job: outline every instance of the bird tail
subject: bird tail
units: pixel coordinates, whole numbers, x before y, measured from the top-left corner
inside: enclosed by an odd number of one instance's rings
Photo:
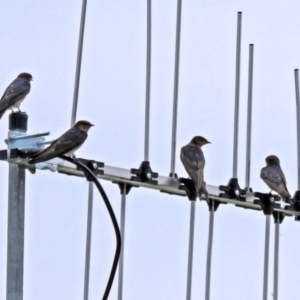
[[[197,190],[199,191],[198,192],[199,200],[202,200],[202,194],[206,195],[205,196],[206,201],[209,202],[209,198],[208,193],[206,189],[206,185],[204,181],[203,184],[201,188]]]
[[[0,112],[0,119],[1,119],[5,112],[5,110],[2,112]]]

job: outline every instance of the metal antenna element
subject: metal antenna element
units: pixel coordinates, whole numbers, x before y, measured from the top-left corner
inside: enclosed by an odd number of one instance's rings
[[[253,79],[253,65],[254,45],[250,43],[249,48],[249,65],[248,86],[248,101],[247,122],[247,135],[246,156],[246,169],[245,184],[247,191],[249,190],[250,186],[250,177],[251,155],[251,138],[252,116],[252,101]]]
[[[190,201],[191,205],[190,210],[190,222],[189,239],[189,243],[188,260],[188,264],[187,281],[187,285],[186,300],[190,300],[191,299],[192,281],[192,275],[193,259],[193,255],[194,235],[195,217],[195,213],[196,201]]]
[[[263,285],[263,300],[267,300],[268,286],[268,274],[269,256],[269,249],[270,231],[270,215],[266,215],[265,240],[265,245],[264,262],[264,266]]]
[[[149,134],[150,112],[150,99],[151,77],[151,0],[147,0],[147,52],[146,73],[146,95],[145,116],[145,136],[144,157],[144,161],[149,161]]]
[[[173,107],[172,133],[171,150],[171,164],[170,171],[171,175],[170,176],[174,177],[175,175],[175,165],[176,145],[176,141],[177,121],[178,99],[178,95],[179,75],[179,71],[180,49],[180,45],[181,23],[181,12],[182,2],[183,1],[179,0],[177,2],[177,17],[176,36],[176,40],[175,61],[175,65],[174,86]]]
[[[238,126],[239,120],[239,105],[240,83],[240,70],[241,48],[241,38],[242,16],[242,12],[238,12],[237,33],[237,38],[236,59],[236,69],[235,90],[235,104],[234,125],[234,133],[233,154],[233,178],[237,178],[237,172],[238,150]]]
[[[278,283],[279,265],[279,240],[280,226],[280,222],[279,213],[276,214],[278,214],[277,219],[275,225],[275,235],[274,254],[274,285],[273,298],[274,300],[278,300]]]
[[[295,78],[295,83],[296,101],[296,105],[297,123],[297,145],[298,163],[298,190],[300,190],[300,103],[299,84],[299,70],[297,69],[294,70]]]
[[[91,246],[92,226],[92,222],[93,202],[93,182],[89,182],[88,204],[87,227],[86,248],[86,250],[85,269],[84,286],[84,300],[88,300],[89,288],[89,281],[90,261]]]
[[[82,54],[84,35],[85,20],[86,14],[87,0],[82,0],[81,20],[80,27],[79,40],[78,45],[77,60],[76,67],[75,84],[74,88],[73,105],[71,119],[71,127],[75,124],[77,111],[78,98],[79,90],[80,79],[81,67]]]
[[[123,272],[124,256],[124,252],[125,232],[125,222],[126,202],[126,184],[123,184],[123,189],[121,195],[121,205],[120,222],[120,226],[122,241],[121,253],[120,257],[119,266],[118,287],[118,300],[122,300],[123,298]]]
[[[63,155],[59,157],[71,163],[72,163],[79,167],[84,173],[88,175],[95,184],[98,190],[102,197],[111,218],[115,232],[116,238],[116,249],[112,267],[108,282],[106,287],[105,290],[102,300],[107,300],[112,286],[117,267],[121,251],[121,236],[117,220],[116,219],[115,215],[108,198],[105,192],[97,178],[91,170],[81,162],[73,158],[68,157],[68,156]]]
[[[209,300],[210,298],[210,286],[211,270],[212,250],[213,240],[214,220],[214,202],[212,199],[212,205],[210,213],[209,225],[208,244],[207,253],[206,272],[206,276],[205,295],[205,300]]]

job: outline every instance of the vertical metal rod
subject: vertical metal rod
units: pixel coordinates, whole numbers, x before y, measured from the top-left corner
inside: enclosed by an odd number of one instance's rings
[[[280,227],[280,223],[279,212],[278,214],[275,225],[275,236],[274,255],[274,285],[273,298],[274,300],[278,300],[278,283],[279,265],[279,239]]]
[[[126,184],[124,184],[123,188],[123,192],[121,196],[121,205],[120,224],[120,228],[122,241],[121,254],[120,254],[118,283],[118,300],[122,300],[123,298],[123,272],[124,254],[125,234],[125,226],[126,206]]]
[[[241,38],[242,16],[242,12],[238,12],[237,33],[237,38],[236,59],[236,69],[235,90],[235,104],[234,125],[234,134],[233,155],[233,178],[237,178],[237,172],[238,150],[238,134],[239,112],[239,105],[240,83],[240,69],[241,47]]]
[[[23,300],[23,285],[24,251],[24,232],[25,210],[25,168],[12,163],[10,163],[9,166],[8,207],[8,226],[7,249],[7,281],[6,300]]]
[[[299,84],[299,70],[297,69],[294,70],[295,78],[295,83],[296,101],[296,105],[297,123],[297,145],[298,163],[298,190],[300,190],[300,103]]]
[[[80,27],[79,40],[78,45],[77,60],[76,69],[75,82],[73,100],[73,105],[71,119],[71,128],[75,123],[77,111],[78,98],[79,90],[80,79],[81,67],[82,54],[84,35],[85,20],[86,14],[87,0],[82,0],[81,20]]]
[[[248,112],[247,119],[247,135],[246,156],[246,169],[245,184],[247,191],[250,187],[250,177],[251,157],[251,137],[252,117],[252,100],[253,80],[253,65],[254,45],[250,43],[249,48],[249,64],[248,85],[248,109],[247,114]]]
[[[146,73],[146,95],[145,116],[145,138],[144,155],[144,159],[145,161],[149,161],[149,134],[150,112],[150,98],[151,76],[151,0],[147,0],[147,52]]]
[[[181,12],[182,2],[181,0],[177,0],[177,17],[176,36],[176,40],[175,61],[175,65],[174,86],[173,107],[172,133],[171,150],[171,163],[170,172],[172,177],[176,176],[175,175],[175,166],[176,144],[177,121],[178,97],[179,74],[180,50],[180,46],[181,24]]]
[[[84,300],[88,300],[89,292],[89,283],[90,263],[91,244],[92,230],[92,222],[93,202],[93,182],[89,182],[88,204],[87,225],[86,249],[85,269],[84,290]]]
[[[194,235],[195,217],[195,213],[196,201],[190,201],[191,205],[190,210],[190,219],[189,238],[189,243],[188,260],[188,264],[187,281],[187,285],[186,300],[190,300],[191,299],[192,281],[192,277],[193,257],[193,253]]]
[[[213,240],[214,220],[214,201],[212,201],[212,205],[210,213],[209,225],[208,244],[207,253],[206,272],[206,277],[205,296],[205,300],[209,300],[210,298],[210,286],[211,270],[212,250]]]
[[[268,274],[269,256],[269,249],[270,231],[270,215],[266,215],[266,219],[265,236],[265,245],[264,262],[264,266],[263,285],[263,300],[267,300],[268,286]]]

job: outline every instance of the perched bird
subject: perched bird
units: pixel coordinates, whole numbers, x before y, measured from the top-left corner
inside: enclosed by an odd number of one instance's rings
[[[188,174],[193,181],[195,185],[200,199],[202,194],[205,194],[206,199],[208,202],[208,193],[206,189],[206,185],[204,181],[204,174],[203,174],[205,163],[205,159],[201,147],[206,144],[211,143],[203,137],[199,136],[195,136],[190,142],[190,143],[185,146],[181,148],[180,158]]]
[[[288,203],[291,196],[288,191],[287,189],[285,176],[280,166],[280,162],[278,157],[274,155],[271,155],[265,158],[267,166],[262,168],[260,176],[265,183],[267,184],[270,189],[276,191],[282,198],[282,200]]]
[[[0,120],[3,115],[7,109],[11,109],[14,113],[13,108],[17,108],[20,111],[19,107],[21,103],[29,92],[31,87],[30,83],[33,79],[31,74],[27,73],[22,73],[18,75],[18,76],[6,89],[1,99],[0,100]]]
[[[87,133],[91,126],[95,126],[88,121],[82,120],[77,122],[74,126],[67,131],[60,137],[56,140],[51,143],[51,145],[40,152],[30,157],[27,161],[31,164],[33,164],[46,161],[65,154],[71,154],[75,151],[82,146],[88,135]]]

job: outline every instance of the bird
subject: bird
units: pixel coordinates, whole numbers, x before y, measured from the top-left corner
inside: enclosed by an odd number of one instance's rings
[[[34,164],[46,161],[65,154],[71,154],[79,148],[80,148],[85,141],[88,135],[87,132],[89,131],[90,127],[95,126],[89,122],[85,120],[80,120],[76,124],[57,139],[52,142],[51,145],[46,148],[40,152],[35,154],[28,158],[28,164]]]
[[[0,119],[4,114],[7,109],[11,109],[13,113],[14,112],[13,108],[16,108],[21,112],[19,108],[21,103],[29,92],[30,92],[31,85],[30,83],[33,79],[32,75],[24,72],[24,73],[19,74],[17,78],[8,86],[4,92],[4,93],[0,100]]]
[[[207,201],[209,201],[208,194],[206,188],[206,184],[204,181],[204,174],[203,174],[205,163],[205,159],[201,147],[206,144],[210,144],[210,142],[205,138],[201,136],[195,136],[187,145],[181,148],[180,158],[188,174],[194,183],[196,187],[199,198],[200,200],[203,193],[205,196]]]
[[[274,155],[269,155],[271,156],[267,156],[265,160],[267,165],[261,169],[260,177],[267,185],[270,189],[278,193],[281,197],[283,201],[289,203],[290,201],[291,196],[287,189],[285,176],[280,166],[280,162],[278,157]]]

